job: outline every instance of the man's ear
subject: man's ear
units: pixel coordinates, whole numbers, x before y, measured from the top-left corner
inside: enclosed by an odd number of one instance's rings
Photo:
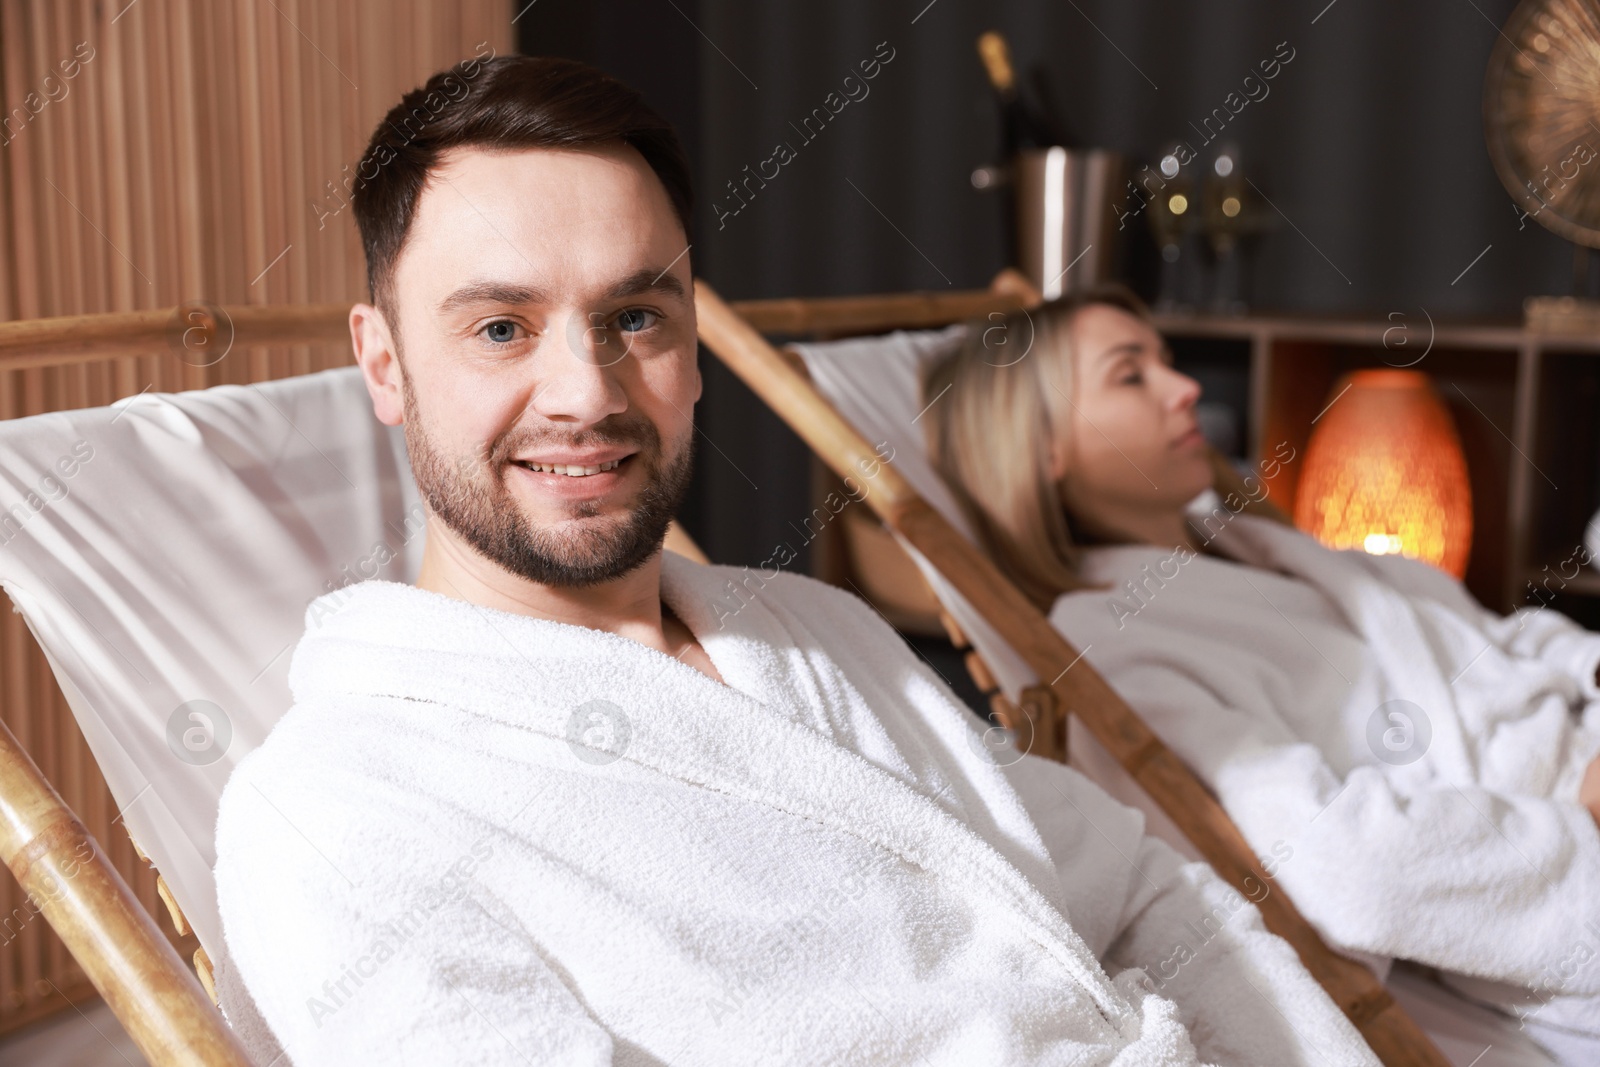
[[[373,402],[375,416],[386,425],[401,425],[404,420],[404,412],[402,372],[389,326],[380,310],[371,305],[358,303],[351,308],[349,319],[354,354]]]

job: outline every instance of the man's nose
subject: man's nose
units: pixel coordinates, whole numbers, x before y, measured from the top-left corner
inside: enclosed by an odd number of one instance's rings
[[[562,327],[548,332],[541,340],[535,364],[537,372],[532,406],[540,415],[550,420],[592,425],[628,408],[622,377],[628,357],[624,336],[600,319],[598,313],[571,312]]]

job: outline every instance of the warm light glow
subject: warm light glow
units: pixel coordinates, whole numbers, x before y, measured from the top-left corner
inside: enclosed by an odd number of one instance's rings
[[[1465,574],[1471,543],[1472,517],[1468,472],[1451,416],[1422,373],[1408,370],[1360,370],[1341,379],[1330,393],[1331,404],[1318,420],[1306,452],[1305,465],[1296,494],[1295,524],[1332,548],[1359,548],[1373,554],[1399,554],[1427,561],[1460,578]]]
[[[1367,535],[1363,542],[1363,547],[1366,552],[1376,555],[1393,554],[1400,554],[1403,542],[1399,535],[1373,532]]]
[[[1241,205],[1240,201],[1237,197],[1229,196],[1222,201],[1221,208],[1224,215],[1230,218],[1237,216],[1241,209]]]
[[[1172,214],[1176,215],[1180,215],[1186,212],[1188,205],[1187,197],[1182,194],[1174,194],[1169,200],[1169,208]]]

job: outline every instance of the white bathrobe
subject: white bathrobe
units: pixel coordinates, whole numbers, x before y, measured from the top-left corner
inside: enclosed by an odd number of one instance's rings
[[[972,716],[862,601],[809,579],[703,566],[665,555],[661,595],[696,635],[728,685],[625,637],[479,607],[403,584],[369,581],[313,601],[290,671],[296,705],[228,781],[217,825],[217,893],[231,963],[293,1064],[920,1064],[1368,1064],[1377,1062],[1282,940],[1265,933],[1253,904],[1142,831],[1142,818],[1069,769],[1005,750],[986,754]]]
[[[1291,527],[1223,509],[1207,528],[1225,559],[1139,545],[1087,549],[1082,577],[1114,588],[1064,595],[1053,607],[1050,620],[1212,789],[1260,856],[1273,858],[1276,880],[1332,944],[1382,957],[1412,959],[1453,973],[1452,984],[1543,1024],[1600,1033],[1600,832],[1577,798],[1582,771],[1600,749],[1600,638],[1553,609],[1528,608],[1505,618],[1482,608],[1455,579],[1427,564],[1399,557],[1327,549]]]

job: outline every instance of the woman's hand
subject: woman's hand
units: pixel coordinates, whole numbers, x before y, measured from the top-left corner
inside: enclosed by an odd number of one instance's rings
[[[1599,827],[1600,825],[1600,756],[1588,765],[1580,787],[1579,800],[1589,811]]]

